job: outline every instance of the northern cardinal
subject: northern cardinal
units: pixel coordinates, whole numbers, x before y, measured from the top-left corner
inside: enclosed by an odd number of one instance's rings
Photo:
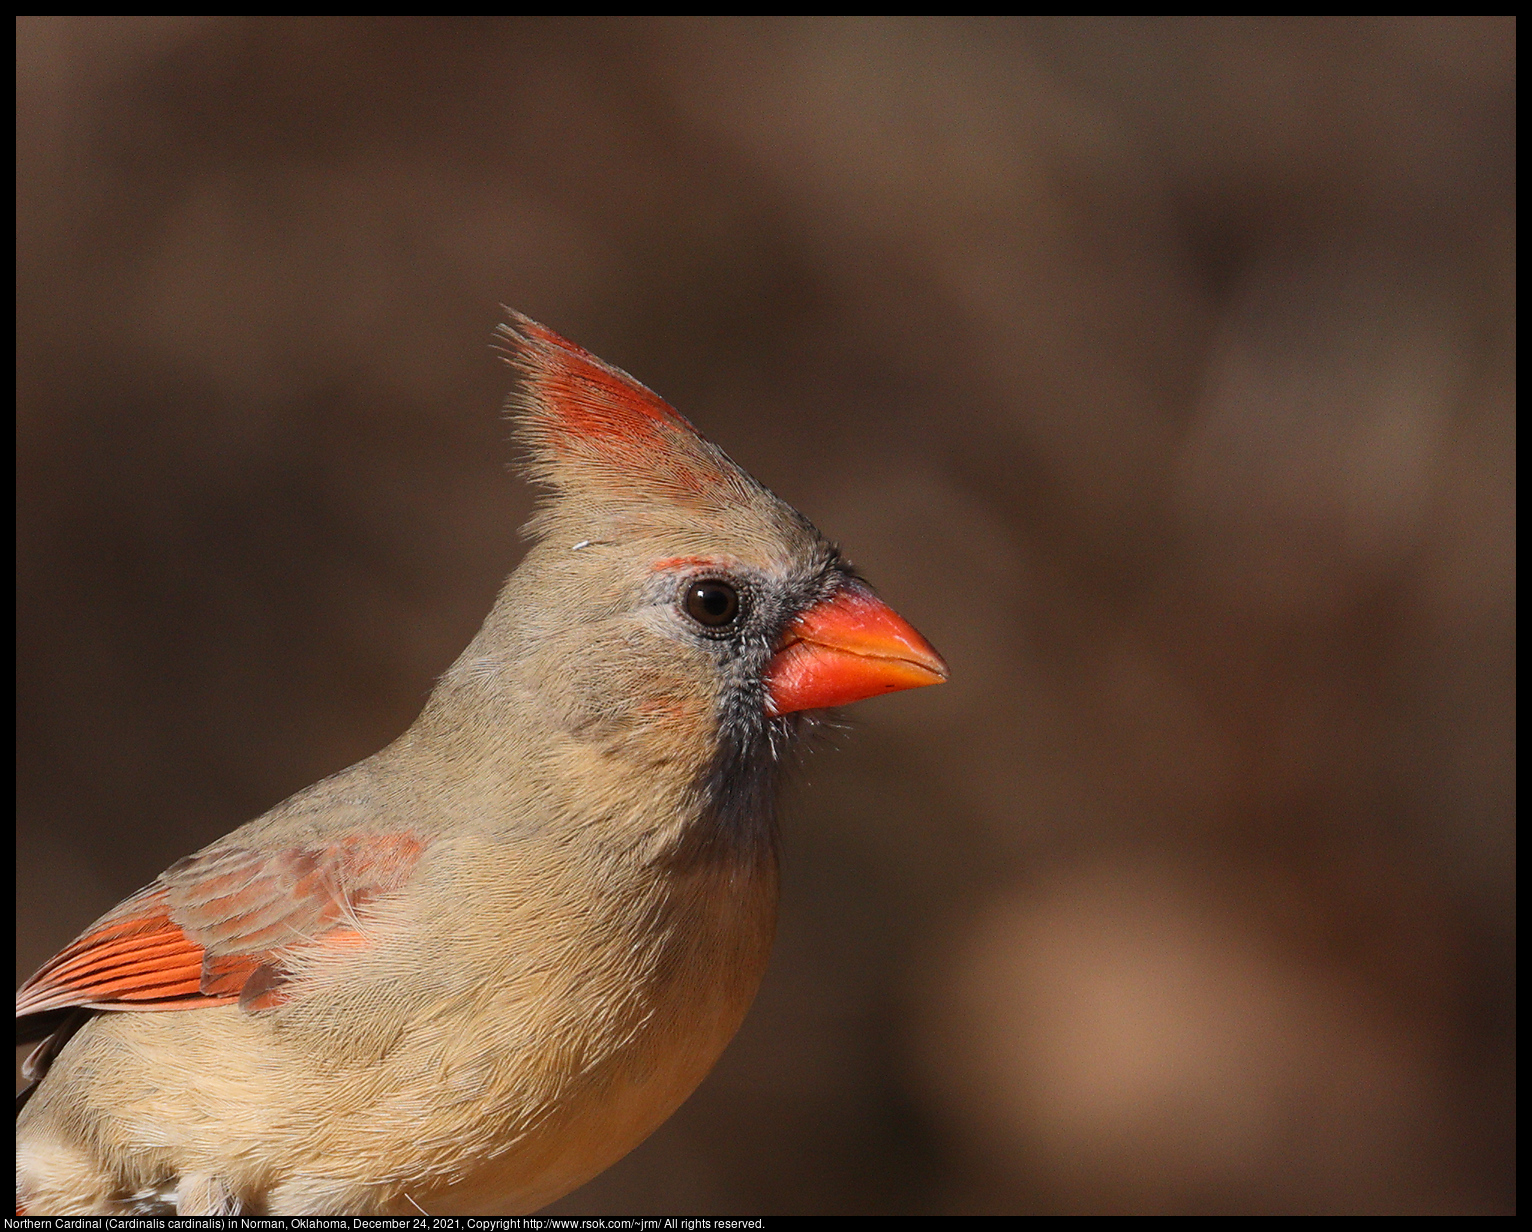
[[[467,650],[443,676],[416,722],[393,744],[184,859],[94,924],[26,982],[17,994],[18,1037],[35,1041],[18,1118],[18,1206],[31,1214],[526,1214],[569,1192],[623,1156],[667,1118],[707,1074],[740,1024],[760,982],[775,928],[778,879],[774,792],[785,757],[820,709],[947,679],[946,666],[928,642],[881,601],[810,522],[749,476],[649,389],[537,323],[514,313],[502,344],[524,379],[511,405],[533,476],[549,493],[528,530],[534,541]]]

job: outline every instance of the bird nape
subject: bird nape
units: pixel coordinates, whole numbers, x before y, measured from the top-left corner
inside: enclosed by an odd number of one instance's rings
[[[185,858],[84,931],[19,989],[18,1039],[36,1039],[17,1116],[18,1209],[30,1214],[524,1214],[557,1199],[616,1161],[664,1121],[707,1074],[743,1019],[768,959],[777,908],[775,789],[784,755],[822,709],[947,679],[941,656],[856,575],[834,546],[643,385],[530,319],[514,313],[499,342],[522,379],[509,409],[543,499],[528,529],[532,543],[472,642],[437,684],[418,720],[392,744]]]

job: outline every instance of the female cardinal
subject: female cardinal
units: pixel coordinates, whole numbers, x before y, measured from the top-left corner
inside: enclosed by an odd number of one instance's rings
[[[774,930],[778,886],[774,794],[781,762],[816,710],[947,679],[935,649],[882,602],[806,519],[751,478],[661,399],[627,375],[519,314],[500,333],[525,381],[511,409],[547,498],[528,529],[535,542],[466,651],[442,678],[415,724],[393,744],[188,857],[103,917],[26,982],[17,995],[18,1036],[42,1042],[28,1059],[18,1124],[18,1205],[29,1213],[526,1214],[572,1190],[620,1158],[662,1123],[703,1079],[739,1026],[760,982]]]

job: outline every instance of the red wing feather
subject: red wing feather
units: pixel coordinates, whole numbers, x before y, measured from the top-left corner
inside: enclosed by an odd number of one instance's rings
[[[237,994],[209,1002],[199,994],[204,950],[193,942],[169,918],[164,887],[154,886],[130,898],[45,964],[17,993],[17,1016],[69,1007],[118,1002],[154,1002],[167,1008],[183,1008],[188,1001],[224,1004],[237,998]]]
[[[280,1004],[286,961],[306,944],[356,944],[366,936],[357,912],[371,900],[400,888],[412,873],[425,844],[410,834],[347,838],[324,845],[263,852],[242,848],[216,849],[178,862],[154,884],[116,907],[40,969],[17,993],[17,1017],[75,1006],[122,1010],[185,1009],[240,1003],[248,1010]]]

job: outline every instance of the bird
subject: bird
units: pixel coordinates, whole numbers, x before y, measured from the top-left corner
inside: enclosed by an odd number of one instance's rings
[[[948,679],[947,664],[802,514],[764,487],[644,384],[531,319],[510,310],[496,343],[518,376],[506,410],[540,499],[525,531],[530,545],[466,650],[437,681],[416,721],[395,742],[185,858],[95,922],[25,982],[17,993],[18,1043],[38,1041],[24,1066],[17,1127],[17,1209],[29,1214],[514,1215],[534,1212],[603,1172],[664,1122],[707,1075],[740,1025],[762,979],[775,930],[780,872],[776,795],[785,770],[831,708]]]

